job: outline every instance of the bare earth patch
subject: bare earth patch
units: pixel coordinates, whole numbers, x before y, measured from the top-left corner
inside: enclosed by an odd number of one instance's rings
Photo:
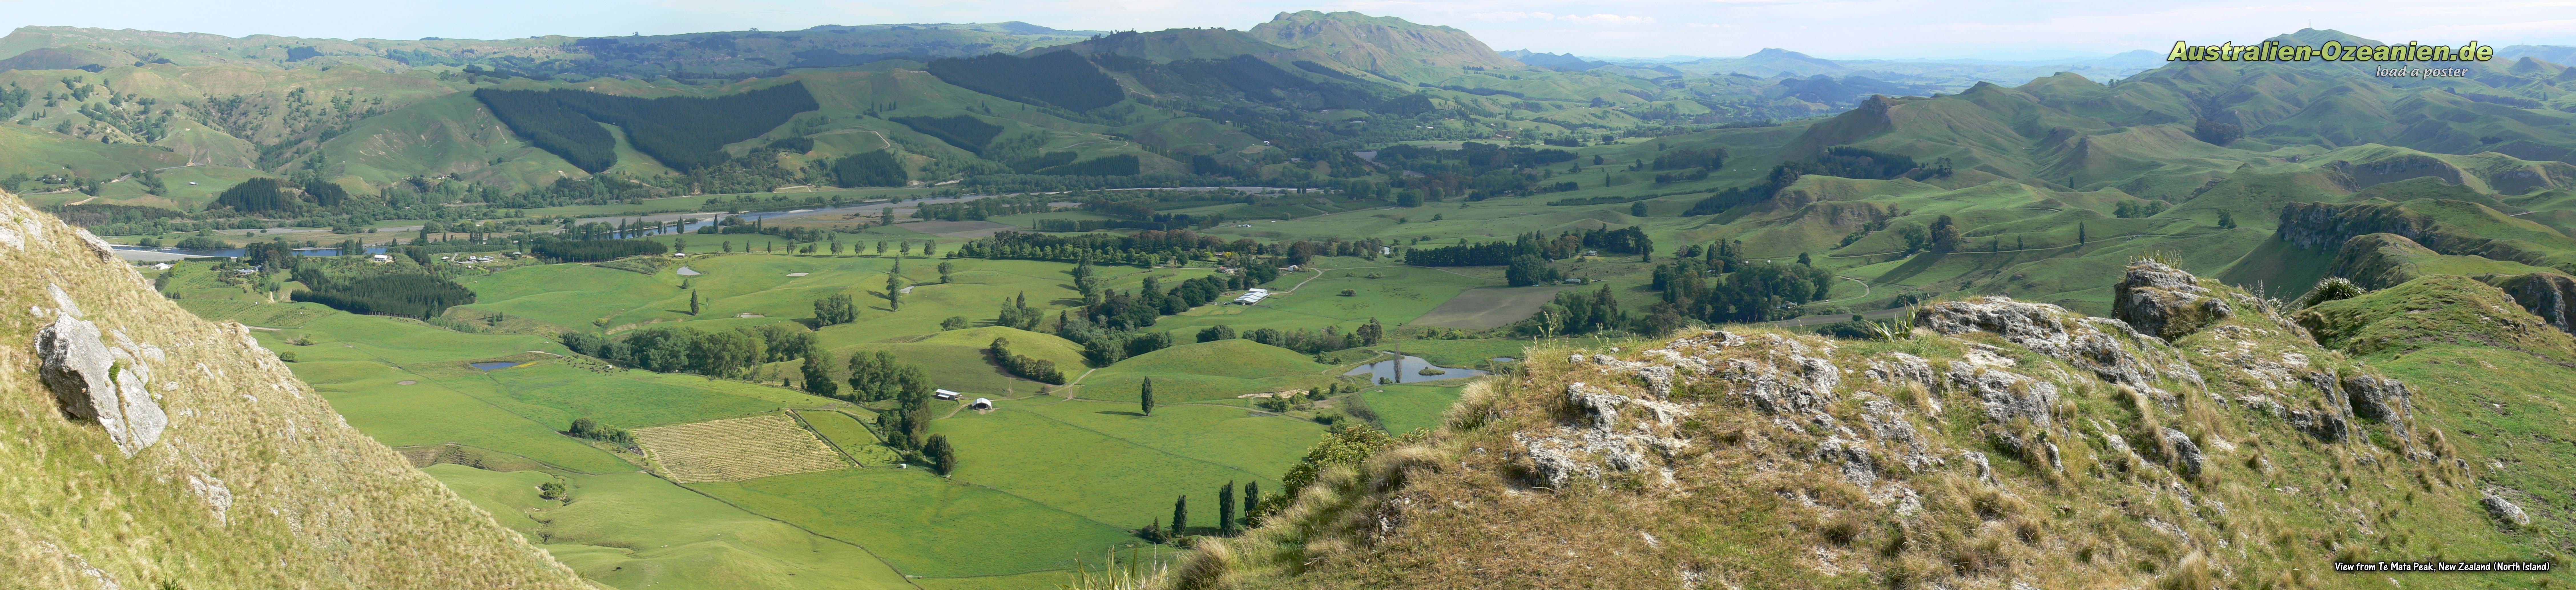
[[[836,469],[848,466],[829,447],[785,415],[769,414],[765,415],[636,429],[631,432],[649,457],[677,482],[739,481],[779,475]]]
[[[1559,292],[1572,286],[1535,286],[1531,287],[1490,287],[1470,289],[1459,294],[1409,324],[1476,330],[1495,328],[1530,317]]]

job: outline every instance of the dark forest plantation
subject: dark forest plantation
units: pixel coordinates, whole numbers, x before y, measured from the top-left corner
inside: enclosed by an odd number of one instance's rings
[[[336,39],[28,26],[0,41],[0,294],[14,314],[0,458],[0,586],[7,588],[1676,588],[2551,588],[2576,544],[2576,335],[2576,49],[2494,46],[2488,61],[2166,61],[2158,51],[2059,61],[1828,60],[1777,48],[1742,57],[1638,60],[1495,50],[1462,29],[1352,12],[1301,11],[1239,29],[1061,30],[1024,23],[866,25],[606,37]],[[2299,47],[2408,45],[2303,28],[2270,39]],[[2459,76],[2383,76],[2403,67],[2459,69]]]

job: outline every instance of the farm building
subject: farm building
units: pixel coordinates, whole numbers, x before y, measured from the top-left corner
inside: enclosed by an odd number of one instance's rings
[[[972,409],[992,409],[993,403],[987,398],[977,398],[968,406]]]
[[[959,399],[963,395],[959,392],[943,389],[934,389],[934,396],[936,399],[949,400]]]
[[[1268,290],[1260,288],[1253,288],[1231,302],[1235,304],[1250,305],[1257,303],[1270,295]]]

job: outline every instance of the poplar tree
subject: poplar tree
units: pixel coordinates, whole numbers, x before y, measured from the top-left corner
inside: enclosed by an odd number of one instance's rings
[[[900,306],[901,287],[903,286],[903,279],[898,275],[890,275],[887,281],[886,291],[886,296],[889,301],[890,310],[899,310]]]
[[[1142,413],[1146,415],[1151,415],[1155,404],[1152,382],[1150,377],[1146,377],[1143,382],[1140,392],[1140,404]]]
[[[1246,483],[1243,488],[1243,497],[1241,503],[1241,518],[1245,526],[1252,525],[1260,499],[1260,488],[1257,481]]]
[[[689,305],[689,313],[693,316],[699,315],[701,311],[701,301],[697,291],[692,290]]]
[[[1235,482],[1229,481],[1220,488],[1219,497],[1219,527],[1222,532],[1230,535],[1236,531]]]
[[[1174,538],[1184,535],[1187,528],[1187,495],[1181,495],[1176,500],[1173,511],[1171,534]]]

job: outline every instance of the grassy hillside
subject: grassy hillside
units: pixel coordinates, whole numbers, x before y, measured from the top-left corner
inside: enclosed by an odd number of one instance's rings
[[[1237,338],[1212,342],[1184,344],[1134,357],[1100,369],[1085,379],[1079,395],[1086,399],[1135,401],[1145,378],[1153,378],[1157,403],[1226,399],[1246,394],[1318,387],[1331,379],[1330,368],[1294,351]]]
[[[22,342],[37,342],[37,331],[53,325],[57,358],[68,359],[58,395],[101,413],[78,419],[51,394],[11,395],[1,421],[12,433],[0,460],[12,476],[0,480],[7,496],[27,507],[0,517],[0,563],[14,583],[35,587],[105,586],[182,588],[360,585],[371,587],[589,587],[551,557],[496,526],[493,518],[403,463],[403,458],[345,426],[334,408],[268,352],[255,348],[248,330],[197,319],[162,297],[90,238],[5,196],[0,203],[16,219],[10,232],[33,247],[9,248],[0,263],[40,279],[12,282],[4,291],[12,303],[43,312],[13,320],[7,328]],[[49,391],[34,370],[11,372],[9,389],[26,393]],[[12,347],[13,363],[30,369],[45,364],[38,347]]]

